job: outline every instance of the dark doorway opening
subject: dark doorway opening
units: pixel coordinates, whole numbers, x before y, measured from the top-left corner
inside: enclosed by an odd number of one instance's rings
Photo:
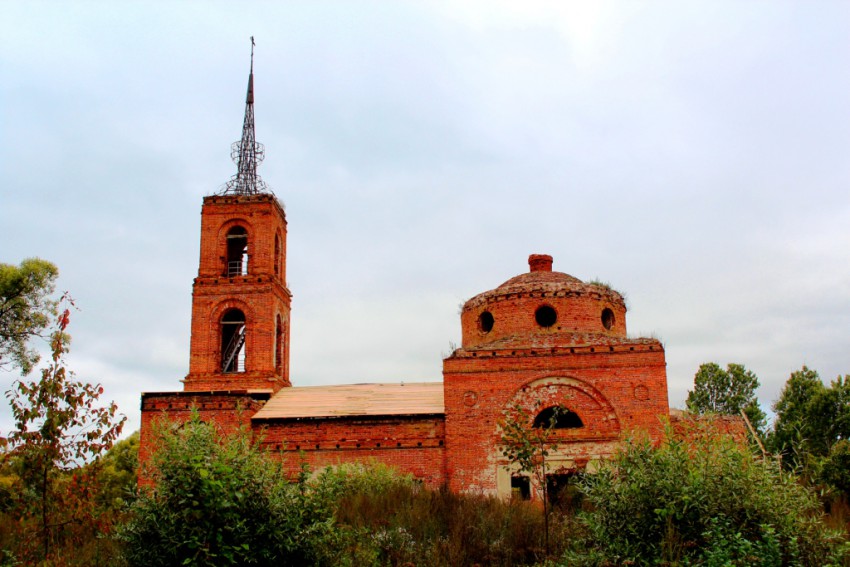
[[[511,494],[513,499],[530,500],[531,496],[530,481],[529,477],[525,476],[511,476]]]
[[[575,510],[581,505],[582,495],[577,482],[580,475],[576,472],[567,472],[565,473],[555,473],[546,475],[547,497],[550,504],[554,507],[566,510]]]

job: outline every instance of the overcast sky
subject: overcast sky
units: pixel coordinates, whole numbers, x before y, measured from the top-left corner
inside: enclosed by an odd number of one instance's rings
[[[742,362],[761,378],[760,401],[767,410],[791,372],[806,364],[828,381],[850,370],[850,2],[383,2],[6,2],[0,4],[0,263],[38,255],[60,266],[59,287],[73,294],[81,311],[72,315],[70,367],[85,380],[99,381],[137,429],[140,392],[179,390],[187,373],[192,279],[197,273],[201,203],[235,173],[229,145],[240,138],[252,34],[255,38],[256,133],[267,154],[259,173],[285,204],[289,223],[288,276],[292,301],[292,384],[441,380],[441,359],[460,338],[459,303],[526,270],[529,253],[553,254],[554,268],[584,280],[600,278],[628,296],[630,335],[659,337],[666,349],[670,404],[681,407],[701,362]],[[6,403],[0,405],[0,433],[12,423]],[[16,378],[0,373],[2,392]]]

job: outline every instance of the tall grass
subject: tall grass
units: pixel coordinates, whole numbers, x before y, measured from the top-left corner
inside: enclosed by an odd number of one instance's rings
[[[504,501],[494,497],[471,494],[457,494],[446,489],[428,490],[408,477],[395,477],[394,481],[374,484],[354,481],[336,493],[335,518],[339,525],[362,534],[376,550],[376,565],[414,565],[418,567],[507,566],[533,565],[545,561],[543,536],[544,532],[542,510],[539,506],[523,501]],[[555,513],[550,546],[552,557],[559,557],[575,524],[568,515]]]

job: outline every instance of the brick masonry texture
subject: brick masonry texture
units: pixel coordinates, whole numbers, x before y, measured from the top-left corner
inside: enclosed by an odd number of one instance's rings
[[[142,396],[141,460],[148,460],[152,449],[151,430],[156,419],[184,422],[194,404],[204,420],[215,423],[226,433],[248,425],[270,454],[280,456],[289,474],[296,475],[304,462],[314,469],[346,462],[381,461],[418,477],[430,486],[505,495],[510,493],[511,466],[501,454],[499,423],[522,407],[531,417],[555,405],[577,414],[582,426],[554,430],[558,448],[549,459],[555,472],[570,473],[609,457],[624,432],[640,430],[659,440],[669,416],[664,348],[656,339],[627,337],[625,302],[620,294],[604,285],[584,282],[552,269],[552,256],[534,254],[529,257],[530,271],[468,300],[461,311],[462,344],[443,363],[444,413],[429,415],[357,415],[276,419],[251,419],[280,388],[289,388],[290,293],[286,284],[286,218],[281,206],[273,195],[249,196],[214,196],[203,199],[199,271],[194,283],[189,373],[182,392],[148,393]],[[222,372],[222,319],[235,308],[245,314],[245,367],[238,372]],[[227,276],[227,235],[235,226],[245,230],[248,244],[248,274]]]
[[[185,389],[198,391],[240,388],[269,389],[276,390],[289,384],[289,331],[291,295],[285,281],[286,233],[287,225],[283,209],[274,196],[261,194],[254,196],[213,196],[205,198],[202,212],[200,258],[198,276],[194,281],[189,375],[185,379]],[[221,319],[232,308],[242,311],[246,320],[245,371],[237,374],[222,374],[221,369]],[[235,227],[244,228],[248,236],[248,274],[229,277],[227,271],[227,233]],[[280,345],[276,346],[278,317],[281,329]]]
[[[263,443],[272,453],[281,455],[287,471],[294,477],[300,470],[302,463],[308,463],[313,471],[326,466],[350,462],[380,461],[412,474],[434,488],[441,486],[445,480],[445,427],[443,415],[432,416],[397,416],[358,418],[289,420],[285,422],[255,423],[255,431],[262,432]]]

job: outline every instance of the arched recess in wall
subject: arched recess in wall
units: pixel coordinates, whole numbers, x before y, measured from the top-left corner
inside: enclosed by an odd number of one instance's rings
[[[284,334],[283,329],[283,325],[279,313],[276,317],[275,326],[275,357],[274,364],[276,371],[280,373],[283,367],[283,338]]]
[[[237,308],[230,308],[224,312],[220,320],[220,335],[221,369],[222,373],[234,373],[245,372],[247,359],[246,353],[247,323],[244,312]]]
[[[224,270],[226,277],[244,276],[249,274],[249,233],[247,228],[241,224],[234,224],[227,229],[224,237],[225,243]]]
[[[274,247],[274,272],[275,276],[279,276],[281,272],[281,241],[280,234],[276,232],[275,236]]]
[[[567,441],[571,439],[591,438],[598,439],[613,439],[618,437],[621,431],[620,421],[614,408],[605,395],[588,383],[576,378],[567,376],[556,376],[533,380],[521,387],[504,407],[504,412],[509,415],[513,408],[520,407],[526,411],[530,420],[529,427],[534,427],[537,423],[537,419],[547,420],[557,411],[553,408],[565,408],[561,424],[553,433],[560,440]]]
[[[542,409],[535,417],[533,421],[532,427],[537,428],[566,429],[574,429],[583,427],[584,425],[579,415],[565,406],[561,405],[554,405]]]

